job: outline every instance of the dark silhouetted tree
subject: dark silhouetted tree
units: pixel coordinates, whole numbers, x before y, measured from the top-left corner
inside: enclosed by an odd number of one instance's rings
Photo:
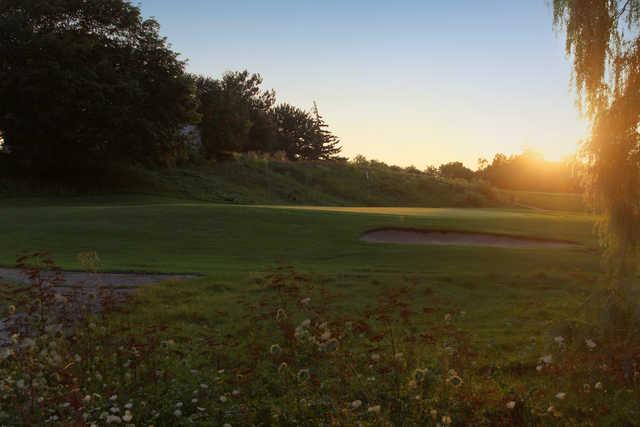
[[[0,125],[13,159],[24,165],[59,169],[101,166],[113,161],[171,162],[177,149],[179,130],[184,124],[194,120],[195,102],[190,81],[183,73],[184,65],[159,34],[159,26],[156,21],[142,18],[139,8],[123,0],[80,1],[76,0],[0,0]]]
[[[310,159],[322,159],[327,160],[335,158],[341,151],[340,140],[336,135],[329,131],[328,126],[320,114],[316,103],[314,102],[311,114],[313,118],[316,136],[312,145]]]
[[[473,178],[475,174],[472,170],[466,167],[460,162],[451,162],[444,164],[440,165],[438,169],[438,175],[445,178],[456,179],[465,179],[469,180]]]
[[[246,71],[225,73],[220,80],[203,77],[196,78],[196,85],[199,102],[199,112],[202,118],[200,126],[202,135],[203,150],[208,158],[223,157],[231,152],[253,151],[269,151],[275,137],[275,131],[270,122],[269,111],[275,101],[275,93],[271,91],[263,91],[260,87],[263,79],[257,74],[250,74]]]

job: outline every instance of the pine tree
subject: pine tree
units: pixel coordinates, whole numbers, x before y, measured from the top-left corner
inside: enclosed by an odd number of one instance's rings
[[[316,102],[314,101],[311,113],[313,118],[316,140],[312,152],[312,157],[316,159],[322,159],[327,160],[335,158],[340,153],[342,149],[339,138],[328,130],[328,126],[319,112]]]

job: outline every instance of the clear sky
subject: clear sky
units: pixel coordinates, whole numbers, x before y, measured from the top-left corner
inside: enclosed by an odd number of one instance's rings
[[[262,74],[266,88],[275,88],[279,100],[310,109],[314,100],[336,134],[342,138],[345,156],[360,154],[402,166],[413,165],[423,169],[426,165],[458,160],[475,169],[478,157],[492,158],[496,152],[517,153],[525,146],[540,151],[549,159],[558,159],[575,151],[578,141],[586,135],[587,123],[579,117],[570,88],[570,63],[564,56],[564,40],[552,30],[551,10],[546,0],[314,0],[140,0],[144,16],[154,16],[160,23],[162,32],[187,62],[189,71],[217,77],[227,70],[247,70]]]

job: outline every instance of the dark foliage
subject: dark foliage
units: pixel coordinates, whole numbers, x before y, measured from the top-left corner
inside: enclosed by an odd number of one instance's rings
[[[179,150],[177,134],[183,124],[194,119],[194,100],[190,82],[183,73],[184,65],[159,34],[159,26],[156,21],[143,19],[138,8],[123,0],[0,0],[0,128],[12,157],[24,167],[61,170],[69,168],[100,166],[116,160],[165,163],[173,163]]]

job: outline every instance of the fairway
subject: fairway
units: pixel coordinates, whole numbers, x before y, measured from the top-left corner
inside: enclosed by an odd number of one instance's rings
[[[151,198],[137,204],[128,199],[78,199],[5,202],[0,210],[0,263],[11,267],[17,254],[24,250],[49,250],[62,268],[80,269],[76,254],[94,249],[100,256],[103,270],[203,274],[204,278],[182,283],[171,283],[145,288],[140,294],[146,301],[143,316],[177,319],[176,327],[194,328],[185,321],[194,313],[217,323],[212,307],[224,307],[234,310],[232,301],[252,290],[252,279],[278,265],[291,265],[298,270],[319,274],[335,290],[344,294],[344,308],[364,306],[379,290],[402,283],[409,278],[439,298],[442,310],[465,310],[468,314],[464,323],[481,338],[504,346],[506,357],[530,336],[539,333],[540,325],[577,304],[594,286],[593,278],[600,270],[596,239],[592,234],[594,218],[585,214],[523,210],[399,208],[267,207],[220,205]],[[455,246],[428,246],[366,243],[359,239],[366,230],[387,227],[421,229],[471,231],[573,241],[580,243],[578,248],[514,248]]]
[[[49,250],[63,268],[77,269],[76,253],[93,249],[100,254],[106,270],[184,273],[218,273],[228,271],[261,271],[279,262],[290,263],[299,268],[321,271],[353,271],[372,269],[381,272],[395,271],[433,273],[464,270],[468,272],[514,272],[540,269],[565,271],[569,268],[579,268],[590,271],[595,267],[594,258],[588,249],[597,246],[592,231],[594,218],[584,214],[519,210],[402,208],[256,207],[177,202],[172,200],[156,199],[144,204],[132,204],[127,200],[109,199],[102,204],[96,198],[85,201],[81,199],[60,204],[55,199],[29,203],[15,201],[4,204],[0,211],[0,263],[6,267],[12,265],[17,255],[23,250]],[[482,232],[580,242],[585,248],[548,251],[536,249],[514,250],[496,248],[432,247],[405,247],[398,245],[371,245],[358,240],[369,229],[392,227]]]

